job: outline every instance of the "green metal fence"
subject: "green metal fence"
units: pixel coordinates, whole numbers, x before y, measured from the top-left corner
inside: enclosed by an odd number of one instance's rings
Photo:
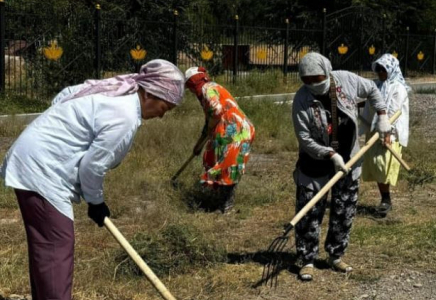
[[[161,58],[172,61],[182,69],[195,65],[204,65],[213,76],[219,76],[228,82],[237,83],[247,78],[264,76],[269,73],[277,73],[277,78],[288,82],[298,80],[298,65],[301,58],[311,50],[325,54],[331,61],[335,69],[344,69],[363,74],[370,71],[371,62],[384,53],[388,52],[398,56],[405,74],[435,74],[436,35],[419,35],[410,33],[407,28],[400,28],[387,23],[386,16],[363,7],[353,7],[329,14],[325,10],[319,15],[320,28],[296,28],[291,20],[283,20],[282,26],[268,27],[254,27],[241,24],[236,14],[227,24],[211,25],[203,22],[189,23],[182,21],[178,12],[174,10],[165,22],[137,19],[125,19],[97,4],[93,9],[79,4],[61,9],[54,7],[39,7],[38,2],[4,2],[0,0],[0,90],[6,94],[21,95],[31,98],[49,99],[65,86],[79,83],[89,78],[104,78],[124,73],[137,72],[142,64],[152,59]]]

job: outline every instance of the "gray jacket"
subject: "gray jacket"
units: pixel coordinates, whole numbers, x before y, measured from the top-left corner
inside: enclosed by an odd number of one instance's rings
[[[296,94],[293,103],[292,116],[295,133],[299,143],[299,151],[306,153],[315,159],[323,160],[327,159],[329,152],[334,151],[330,146],[324,146],[329,144],[327,116],[324,108],[320,101],[316,100],[306,87],[302,86]],[[377,87],[374,82],[347,71],[331,71],[331,80],[335,80],[338,103],[338,109],[347,115],[354,123],[356,129],[354,135],[349,137],[353,139],[351,153],[351,158],[359,150],[358,135],[358,117],[357,98],[367,98],[373,108],[377,111],[386,110],[386,105]],[[361,173],[360,162],[353,167],[353,180],[358,179]]]

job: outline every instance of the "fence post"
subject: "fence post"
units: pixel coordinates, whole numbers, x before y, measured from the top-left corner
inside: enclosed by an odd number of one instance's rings
[[[288,56],[289,38],[289,21],[288,17],[285,21],[286,25],[286,33],[284,47],[284,54],[283,69],[284,79],[284,83],[287,83],[288,62]]]
[[[327,27],[326,22],[327,24],[326,16],[326,12],[327,12],[326,8],[323,8],[323,14],[322,29],[323,33],[322,34],[322,47],[321,52],[322,50],[322,55],[326,56],[327,55],[326,50],[326,45],[327,31]]]
[[[362,74],[363,70],[363,55],[364,37],[364,33],[363,29],[364,21],[364,15],[361,9],[360,18],[360,24],[359,43],[359,53],[358,51],[359,59],[359,71],[360,75]]]
[[[177,30],[178,26],[178,11],[176,10],[174,10],[173,15],[174,13],[173,26],[173,46],[172,61],[174,65],[177,65],[177,61],[178,57],[177,58],[178,48]]]
[[[436,28],[434,31],[434,45],[433,58],[432,73],[433,75],[436,74]]]
[[[239,19],[238,15],[235,15],[234,20],[234,34],[233,61],[233,84],[236,84],[237,73],[238,63],[238,55],[239,53],[238,48],[238,44],[239,24]]]
[[[0,0],[0,92],[5,92],[5,40],[5,4],[4,0]]]
[[[409,34],[409,27],[407,27],[406,30],[406,39],[405,52],[404,69],[404,77],[408,76],[407,75],[408,60],[409,44],[410,35]]]
[[[382,41],[381,50],[381,54],[382,56],[385,52],[386,44],[385,38],[386,40],[386,34],[385,36],[386,28],[386,14],[383,14],[382,27]]]
[[[95,14],[95,65],[95,75],[97,79],[100,79],[101,73],[101,21],[101,8],[100,4],[96,4],[95,9],[96,7]]]

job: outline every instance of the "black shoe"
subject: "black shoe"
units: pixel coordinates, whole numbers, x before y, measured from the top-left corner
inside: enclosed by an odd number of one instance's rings
[[[235,198],[235,187],[236,186],[233,185],[229,186],[222,186],[221,189],[221,201],[219,209],[223,214],[227,214],[231,212],[234,206]]]
[[[382,202],[377,209],[377,213],[378,217],[383,218],[387,216],[388,212],[392,209],[392,205],[390,203]]]

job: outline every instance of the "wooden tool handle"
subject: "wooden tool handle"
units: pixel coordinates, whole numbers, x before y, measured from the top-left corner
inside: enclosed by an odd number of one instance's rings
[[[323,188],[302,208],[295,216],[291,221],[290,224],[293,228],[301,219],[323,196],[341,179],[344,174],[344,171],[340,171],[335,174]],[[377,131],[356,154],[344,165],[349,169],[376,143],[379,138],[379,134]],[[391,124],[396,121],[401,114],[401,111],[397,111],[389,120]]]
[[[410,167],[401,157],[392,147],[391,145],[387,144],[385,144],[385,146],[391,153],[399,162],[407,171],[410,171],[411,169]]]
[[[171,181],[175,181],[178,177],[185,169],[195,157],[196,156],[195,154],[191,154],[191,155],[178,171],[175,174],[171,179]],[[201,144],[201,147],[205,147],[204,146],[208,140],[207,136],[206,138],[204,138]]]
[[[150,282],[156,289],[165,300],[177,300],[168,290],[164,285],[144,261],[120,232],[110,219],[106,217],[104,220],[104,225],[122,247],[135,262],[145,275]]]
[[[190,163],[193,160],[195,156],[196,155],[192,154],[191,155],[187,160],[182,166],[175,174],[171,179],[171,181],[175,181],[178,177],[185,169]]]

